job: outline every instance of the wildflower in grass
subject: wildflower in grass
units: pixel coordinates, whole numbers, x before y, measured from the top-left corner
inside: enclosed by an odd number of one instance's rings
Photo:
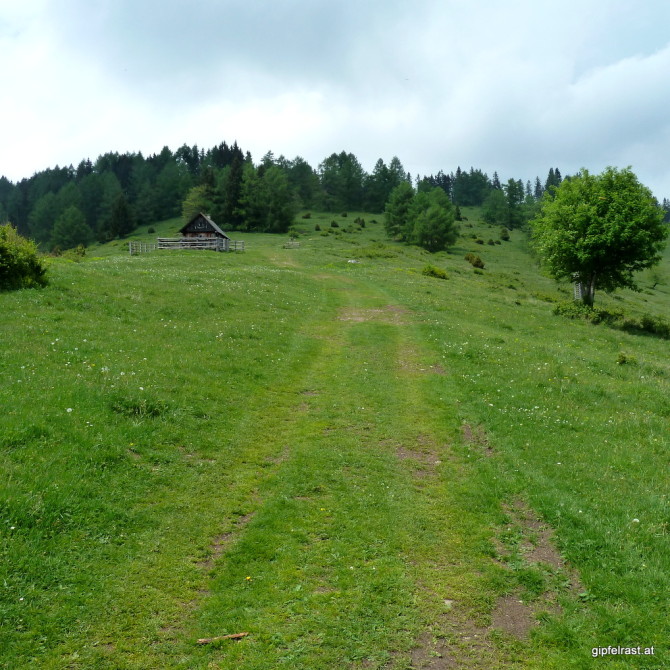
[[[70,413],[74,410],[71,408],[67,408],[66,411],[68,413]]]

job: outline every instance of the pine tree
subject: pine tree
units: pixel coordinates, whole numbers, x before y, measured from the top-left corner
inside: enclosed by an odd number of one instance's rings
[[[51,241],[52,248],[58,247],[62,249],[68,249],[73,248],[81,244],[85,246],[89,243],[91,236],[91,230],[86,223],[83,213],[76,206],[70,206],[59,216],[54,225]]]
[[[455,243],[458,233],[455,224],[455,216],[454,207],[449,199],[442,189],[436,187],[429,192],[417,193],[411,205],[408,226],[406,230],[406,239],[411,243],[416,244],[431,252],[443,251]]]
[[[110,223],[110,232],[113,237],[123,237],[129,233],[134,229],[134,220],[125,195],[122,192],[117,195],[112,207]]]
[[[237,229],[243,224],[243,218],[240,212],[240,201],[242,188],[243,170],[243,166],[252,164],[244,161],[239,153],[235,152],[232,162],[227,170],[222,190],[222,194],[223,204],[221,210],[222,224],[232,229]],[[238,147],[235,143],[234,147]]]
[[[545,184],[544,189],[545,191],[549,191],[551,187],[557,186],[556,185],[554,169],[550,167],[548,174]]]
[[[385,208],[385,220],[384,224],[388,236],[394,239],[398,238],[405,239],[405,231],[408,224],[410,213],[410,208],[414,195],[414,190],[409,182],[403,180],[391,193]]]

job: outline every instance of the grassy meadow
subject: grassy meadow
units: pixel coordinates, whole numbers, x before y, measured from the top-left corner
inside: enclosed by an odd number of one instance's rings
[[[575,668],[670,668],[670,469],[670,364],[668,339],[553,314],[555,304],[572,299],[572,290],[541,275],[520,231],[506,241],[465,207],[460,239],[450,252],[434,254],[386,240],[381,216],[356,213],[296,218],[300,247],[284,248],[287,237],[234,233],[247,244],[245,253],[165,251],[129,256],[126,241],[91,248],[80,263],[66,257],[50,260],[48,288],[0,294],[0,459],[0,667],[59,669],[266,669]],[[642,292],[596,293],[596,305],[638,320],[670,313],[670,254],[661,266],[641,276]],[[174,234],[178,220],[135,232],[133,240]],[[593,648],[610,646],[641,650],[594,659]],[[467,252],[482,256],[482,271],[463,260]],[[428,264],[446,272],[447,279],[422,274]]]

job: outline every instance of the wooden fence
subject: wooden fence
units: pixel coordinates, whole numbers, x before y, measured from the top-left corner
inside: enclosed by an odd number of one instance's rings
[[[130,255],[134,255],[142,253],[146,253],[154,250],[158,247],[156,243],[149,243],[137,241],[129,241],[129,249]]]
[[[158,238],[156,243],[148,243],[136,241],[129,241],[129,251],[131,255],[152,251],[158,249],[198,249],[213,250],[222,252],[227,251],[245,251],[245,245],[244,241],[226,240],[219,238],[212,239],[194,238]]]

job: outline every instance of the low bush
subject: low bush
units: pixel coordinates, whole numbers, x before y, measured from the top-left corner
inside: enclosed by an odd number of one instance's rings
[[[309,219],[311,218],[311,214],[312,213],[308,212],[304,214],[303,214],[301,218],[304,219]]]
[[[477,238],[474,240],[476,244],[484,245],[484,240],[480,238]]]
[[[318,232],[319,231],[321,231],[321,228],[319,224],[317,223],[315,226],[314,230]]]
[[[568,301],[557,304],[552,313],[574,319],[582,319],[595,324],[604,323],[610,326],[635,334],[647,334],[666,339],[670,339],[670,322],[660,316],[646,314],[641,317],[639,321],[631,317],[626,317],[621,309],[601,309],[589,306],[579,301]]]
[[[86,249],[83,244],[79,244],[78,246],[72,249],[67,250],[61,255],[65,258],[76,262],[80,262],[85,257],[86,253]]]
[[[332,220],[330,225],[331,225],[332,228],[338,228],[339,226],[339,224],[334,220]]]
[[[623,312],[620,310],[609,310],[592,307],[580,301],[566,301],[557,304],[553,310],[553,314],[563,316],[573,319],[582,319],[590,322],[596,324],[600,323],[615,324],[623,321]]]
[[[437,278],[442,279],[449,279],[449,277],[445,270],[442,269],[429,264],[424,267],[422,271],[423,275]]]
[[[464,258],[474,267],[480,269],[484,269],[485,265],[481,258],[479,256],[472,253],[467,253]]]
[[[355,258],[397,258],[399,254],[396,250],[380,242],[377,242],[359,249],[352,250],[351,255]]]
[[[147,230],[147,234],[154,234],[156,232],[154,227],[152,226],[150,226]]]
[[[500,231],[500,239],[504,241],[508,241],[510,240],[510,236],[508,228],[502,227]]]
[[[622,329],[628,332],[635,333],[642,333],[649,334],[666,339],[670,339],[670,322],[659,316],[646,314],[641,317],[639,322],[632,319],[625,319],[622,325]]]
[[[0,290],[8,290],[35,287],[41,287],[47,285],[46,270],[39,256],[35,243],[19,235],[15,228],[10,224],[0,225]]]

